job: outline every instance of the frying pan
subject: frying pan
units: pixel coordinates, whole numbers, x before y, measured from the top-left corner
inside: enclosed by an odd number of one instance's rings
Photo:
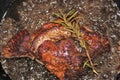
[[[17,63],[23,63],[26,64],[23,66],[19,64],[21,66],[26,68],[26,66],[32,66],[30,68],[28,68],[26,72],[24,71],[22,72],[23,74],[22,76],[24,75],[24,76],[26,75],[29,74],[29,77],[33,75],[34,76],[34,74],[36,74],[37,73],[37,70],[35,71],[33,70],[33,71],[28,71],[31,70],[33,68],[41,69],[41,70],[38,70],[38,71],[43,71],[43,72],[40,72],[40,74],[38,75],[37,76],[41,77],[41,76],[45,78],[40,79],[42,80],[42,79],[47,79],[47,80],[52,79],[53,80],[53,79],[56,80],[55,76],[52,75],[45,68],[43,68],[43,66],[38,66],[38,64],[35,61],[32,61],[30,59],[27,59],[26,58],[21,60],[20,59],[12,59],[12,60],[7,60],[7,63],[5,64],[3,62],[6,61],[6,60],[3,61],[2,64],[5,69],[5,66],[7,64],[8,65],[9,64],[11,67],[8,67],[8,69],[12,68],[12,67],[15,68],[15,66],[18,66]],[[0,10],[1,12],[0,12],[0,20],[3,20],[6,14],[9,11],[9,7],[11,7],[11,5],[14,5],[15,0],[0,0]],[[106,78],[108,78],[107,76],[110,76],[109,74],[107,75],[106,74],[101,75]],[[59,5],[62,5],[60,7],[64,7],[66,5],[66,3],[63,4],[59,4]],[[40,14],[43,14],[42,16],[47,13],[47,11],[46,12],[43,11],[43,12],[40,13]],[[12,76],[13,77],[14,75],[12,73],[10,73],[10,71],[7,72],[10,74],[10,76]],[[20,68],[20,70],[26,70],[24,68]],[[47,21],[46,19],[44,20],[44,18],[41,17],[44,22],[46,20]],[[26,72],[31,72],[32,74],[30,75],[29,73],[26,73]],[[58,0],[58,2],[61,2],[62,0]],[[53,4],[54,6],[55,2],[50,3]],[[43,1],[43,4],[45,4],[46,2]],[[18,25],[16,25],[21,27],[21,24]],[[116,0],[116,1],[119,4],[119,1]],[[15,63],[10,63],[14,61],[15,61]],[[89,76],[87,76],[88,78],[87,79],[90,79]],[[110,36],[114,38],[114,35],[113,36]],[[63,0],[67,2],[66,0]],[[84,76],[84,79],[86,76]],[[93,79],[94,79],[94,76],[93,76]],[[15,78],[12,79],[15,80]],[[26,78],[26,79],[29,79],[29,78]],[[17,18],[16,20],[18,20]],[[15,60],[17,60],[16,62]],[[108,72],[106,71],[106,73]],[[90,75],[92,75],[91,73]],[[30,79],[32,79],[32,77]],[[77,1],[77,0],[74,0]],[[75,5],[76,3],[74,4]],[[44,8],[44,7],[41,7]],[[103,9],[104,12],[104,9]],[[42,22],[41,20],[40,21]],[[47,18],[45,17],[45,18]],[[22,0],[21,0],[22,1]],[[46,1],[46,0],[45,0]],[[87,1],[87,0],[86,0]],[[92,1],[92,0],[91,0]],[[93,1],[94,1],[94,0]],[[25,5],[25,4],[24,4]],[[118,5],[119,6],[119,5]],[[73,7],[74,8],[74,7]],[[48,14],[49,15],[49,14]],[[112,14],[111,14],[112,15]],[[36,17],[36,16],[35,17]],[[49,20],[48,20],[49,21]],[[111,21],[112,22],[112,21]],[[4,24],[3,24],[4,25]],[[39,24],[38,24],[39,25]],[[94,28],[94,27],[93,27]],[[14,66],[13,66],[14,65]],[[18,71],[19,72],[19,71]],[[109,71],[108,71],[109,72]],[[18,74],[19,74],[19,73]],[[34,73],[34,74],[33,74]],[[83,78],[82,79],[83,79]]]
[[[0,0],[0,27],[2,24],[2,19],[4,19],[7,13],[7,11],[10,6],[14,1],[15,0]],[[0,65],[0,80],[10,80],[9,76],[7,75],[2,67],[1,62]]]

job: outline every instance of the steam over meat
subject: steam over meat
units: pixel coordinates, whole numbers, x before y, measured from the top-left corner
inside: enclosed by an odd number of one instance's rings
[[[74,76],[79,72],[83,70],[82,68],[83,62],[85,62],[87,58],[88,57],[82,55],[85,55],[85,52],[81,47],[76,46],[76,43],[74,37],[71,36],[72,34],[66,30],[64,26],[62,26],[59,24],[52,23],[48,23],[42,26],[32,34],[31,35],[25,30],[22,31],[17,34],[11,39],[3,50],[3,52],[1,56],[5,58],[19,57],[23,57],[26,56],[41,62],[44,63],[44,64],[50,72],[56,75],[60,80],[64,80],[66,76],[70,77]],[[109,50],[109,42],[107,38],[103,37],[102,38],[99,34],[89,30],[89,29],[82,27],[80,30],[87,44],[88,49],[90,53],[91,58],[94,58],[103,51]],[[80,52],[79,48],[81,48],[82,49]]]

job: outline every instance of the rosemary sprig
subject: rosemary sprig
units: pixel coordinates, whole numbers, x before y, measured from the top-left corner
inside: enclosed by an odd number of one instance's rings
[[[83,67],[84,69],[87,65],[87,67],[91,68],[91,66],[88,60],[84,62]]]
[[[65,26],[67,30],[73,34],[74,34],[75,40],[76,38],[79,42],[79,45],[85,49],[87,57],[88,57],[90,64],[91,67],[94,73],[98,74],[94,67],[94,65],[89,54],[88,48],[86,44],[86,41],[84,40],[83,35],[80,31],[80,27],[79,22],[82,18],[83,20],[83,17],[78,16],[78,12],[74,10],[69,11],[67,14],[63,13],[61,9],[59,10],[60,14],[54,13],[55,16],[59,19],[61,20],[56,20],[52,21],[52,22],[60,24],[64,26],[64,28]]]

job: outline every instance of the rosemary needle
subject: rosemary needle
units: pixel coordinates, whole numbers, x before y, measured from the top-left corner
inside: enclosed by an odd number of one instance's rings
[[[59,19],[61,20],[59,20],[55,21],[57,20],[52,21],[52,22],[60,24],[64,26],[65,28],[66,26],[66,30],[67,30],[73,34],[74,34],[75,38],[79,41],[79,45],[85,49],[87,57],[88,57],[90,64],[91,67],[94,73],[98,75],[97,71],[95,70],[94,65],[91,58],[89,54],[88,47],[86,46],[86,42],[83,37],[82,33],[80,31],[79,21],[83,18],[80,16],[78,16],[78,11],[72,10],[71,10],[67,13],[63,13],[61,9],[59,9],[60,14],[56,13],[53,14]]]

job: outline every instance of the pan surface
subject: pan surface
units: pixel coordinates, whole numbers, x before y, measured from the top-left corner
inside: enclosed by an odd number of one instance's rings
[[[111,42],[111,52],[109,53],[105,53],[94,60],[94,64],[95,62],[97,64],[96,69],[98,70],[99,74],[98,76],[94,74],[91,70],[87,70],[83,71],[82,76],[79,77],[79,80],[114,80],[116,74],[119,73],[120,69],[116,68],[120,65],[120,50],[117,48],[120,46],[118,43],[120,40],[120,16],[120,12],[117,7],[115,3],[114,4],[112,0],[16,0],[12,6],[11,6],[7,12],[5,19],[0,27],[0,52],[2,52],[2,48],[6,45],[9,39],[19,31],[25,29],[26,29],[32,33],[42,25],[48,22],[53,19],[52,13],[54,12],[58,12],[58,9],[62,9],[63,11],[67,11],[73,9],[74,9],[80,12],[78,13],[86,19],[83,21],[83,25],[87,25],[88,26],[95,31],[99,32],[101,35],[105,35],[104,34],[108,36]],[[2,59],[0,60],[3,67],[5,71],[10,77],[13,80],[57,80],[57,78],[53,75],[43,66],[34,61],[33,61],[28,58],[16,58],[12,59]]]

